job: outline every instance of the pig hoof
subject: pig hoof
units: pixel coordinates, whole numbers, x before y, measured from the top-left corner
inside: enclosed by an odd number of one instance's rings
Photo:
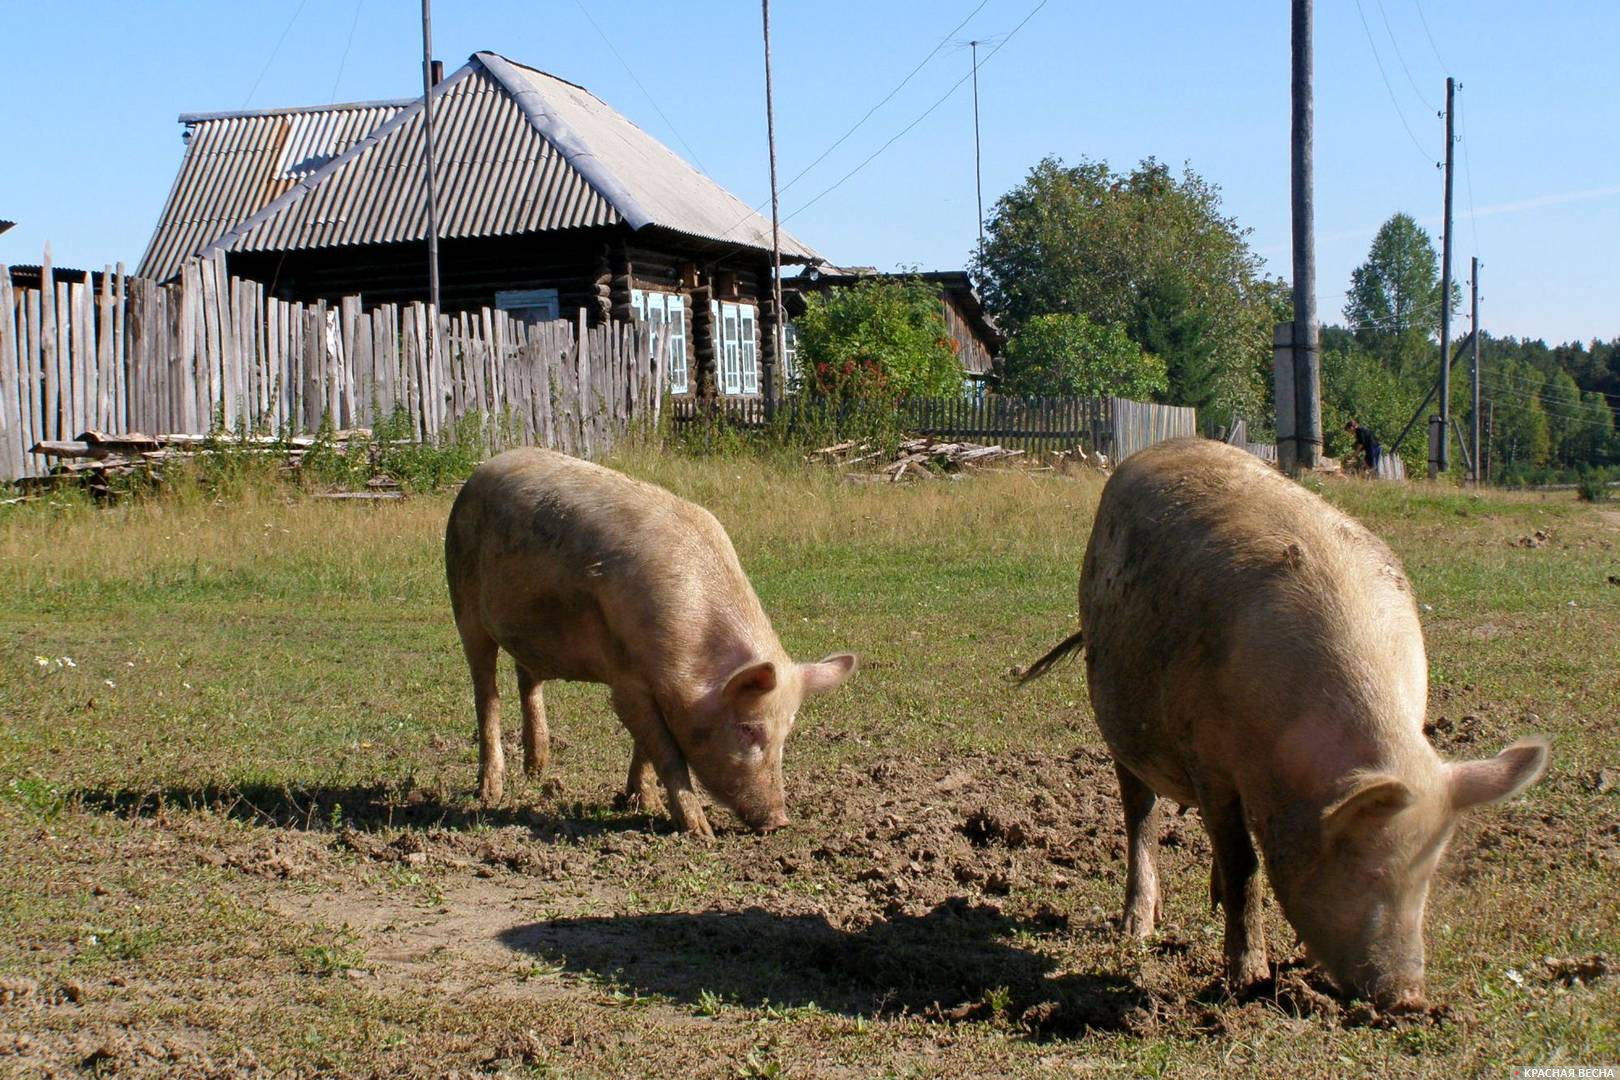
[[[1229,962],[1227,976],[1229,992],[1236,997],[1246,996],[1271,980],[1270,967],[1264,956],[1248,954]]]
[[[687,815],[685,820],[676,822],[677,826],[692,837],[707,840],[714,840],[714,833],[705,816],[700,812]]]
[[[502,800],[504,784],[499,780],[490,781],[486,780],[480,784],[480,801],[486,808],[496,806]]]
[[[1131,937],[1144,939],[1149,937],[1154,933],[1155,919],[1152,912],[1127,912],[1124,916],[1122,922],[1122,930],[1124,934]]]
[[[526,761],[524,769],[525,774],[528,778],[537,780],[543,777],[546,767],[546,761],[542,760],[537,760],[533,761]]]

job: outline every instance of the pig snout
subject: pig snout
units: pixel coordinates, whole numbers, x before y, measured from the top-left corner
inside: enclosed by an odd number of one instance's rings
[[[784,827],[790,822],[784,809],[778,807],[769,812],[759,823],[751,823],[756,832],[767,833]]]

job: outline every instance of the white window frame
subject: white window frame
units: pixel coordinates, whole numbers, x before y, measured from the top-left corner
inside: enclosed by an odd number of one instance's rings
[[[757,352],[757,308],[751,304],[711,301],[711,312],[714,322],[714,333],[722,393],[733,396],[757,396],[759,392]]]
[[[797,376],[796,354],[797,350],[796,335],[796,327],[790,322],[785,322],[782,326],[778,353],[781,359],[782,385],[788,388],[794,387]]]
[[[759,379],[757,324],[757,309],[751,305],[738,305],[741,373],[741,390],[744,395],[759,395]]]
[[[653,331],[653,348],[657,348],[660,336],[664,336],[665,354],[664,359],[669,391],[677,394],[689,392],[685,320],[685,299],[680,294],[634,289],[631,293],[632,307],[638,316],[651,324]]]
[[[495,309],[508,312],[512,317],[528,323],[558,320],[561,316],[558,290],[552,288],[522,290],[502,290],[495,293]]]

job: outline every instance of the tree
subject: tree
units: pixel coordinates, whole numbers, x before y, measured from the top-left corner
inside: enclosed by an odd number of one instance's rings
[[[1346,295],[1345,316],[1359,343],[1392,368],[1406,375],[1432,371],[1436,363],[1434,347],[1440,316],[1440,283],[1437,256],[1429,236],[1409,214],[1396,213],[1380,227],[1369,249],[1367,260],[1352,272],[1351,285]],[[1453,310],[1457,307],[1459,292],[1453,285]]]
[[[1118,396],[1144,399],[1163,394],[1167,387],[1165,361],[1144,352],[1119,323],[1102,326],[1081,314],[1037,315],[1023,326],[998,359],[1003,393],[1034,396]]]
[[[956,343],[949,333],[938,294],[928,285],[915,279],[873,279],[845,288],[836,288],[806,297],[806,312],[795,321],[800,390],[819,397],[884,399],[957,395],[961,391],[962,369],[956,353]]]
[[[1164,358],[1171,376],[1166,396],[1173,402],[1191,401],[1217,412],[1259,420],[1266,400],[1271,347],[1271,310],[1258,258],[1248,247],[1246,231],[1220,212],[1219,190],[1187,168],[1179,178],[1151,158],[1126,175],[1114,174],[1105,162],[1087,160],[1071,167],[1050,156],[1037,164],[1022,183],[999,199],[986,225],[985,247],[976,265],[988,307],[1013,334],[1040,315],[1083,315],[1098,325],[1121,324],[1141,348]]]

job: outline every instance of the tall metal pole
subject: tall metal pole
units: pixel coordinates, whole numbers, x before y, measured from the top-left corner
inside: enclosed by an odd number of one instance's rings
[[[1481,390],[1479,300],[1479,260],[1475,255],[1471,260],[1471,423],[1472,479],[1476,485],[1482,481],[1481,457]]]
[[[1450,343],[1452,240],[1454,117],[1453,113],[1455,80],[1448,76],[1446,83],[1443,238],[1441,296],[1441,328],[1440,349],[1441,363],[1439,405],[1438,411],[1440,428],[1437,454],[1428,467],[1430,480],[1449,470],[1449,461]]]
[[[783,331],[784,317],[781,287],[781,262],[779,236],[779,209],[772,87],[770,38],[770,0],[762,0],[767,122],[772,214],[772,286],[774,343],[772,361],[765,366],[763,390],[768,413],[774,413],[775,389],[775,369],[781,354],[784,338]]]
[[[969,42],[972,52],[972,62],[975,142],[975,169],[979,255],[982,263],[984,251],[984,222],[982,200],[982,185],[979,105],[977,75],[977,40]]]
[[[1293,276],[1293,351],[1294,429],[1292,463],[1294,469],[1310,469],[1318,466],[1322,444],[1320,393],[1320,362],[1316,300],[1313,174],[1313,5],[1312,0],[1292,0],[1292,120],[1291,129]]]
[[[436,333],[437,315],[440,309],[440,293],[433,135],[433,73],[431,31],[431,0],[422,0],[424,136],[425,141],[430,302],[434,313],[433,323],[429,326],[430,343]]]

